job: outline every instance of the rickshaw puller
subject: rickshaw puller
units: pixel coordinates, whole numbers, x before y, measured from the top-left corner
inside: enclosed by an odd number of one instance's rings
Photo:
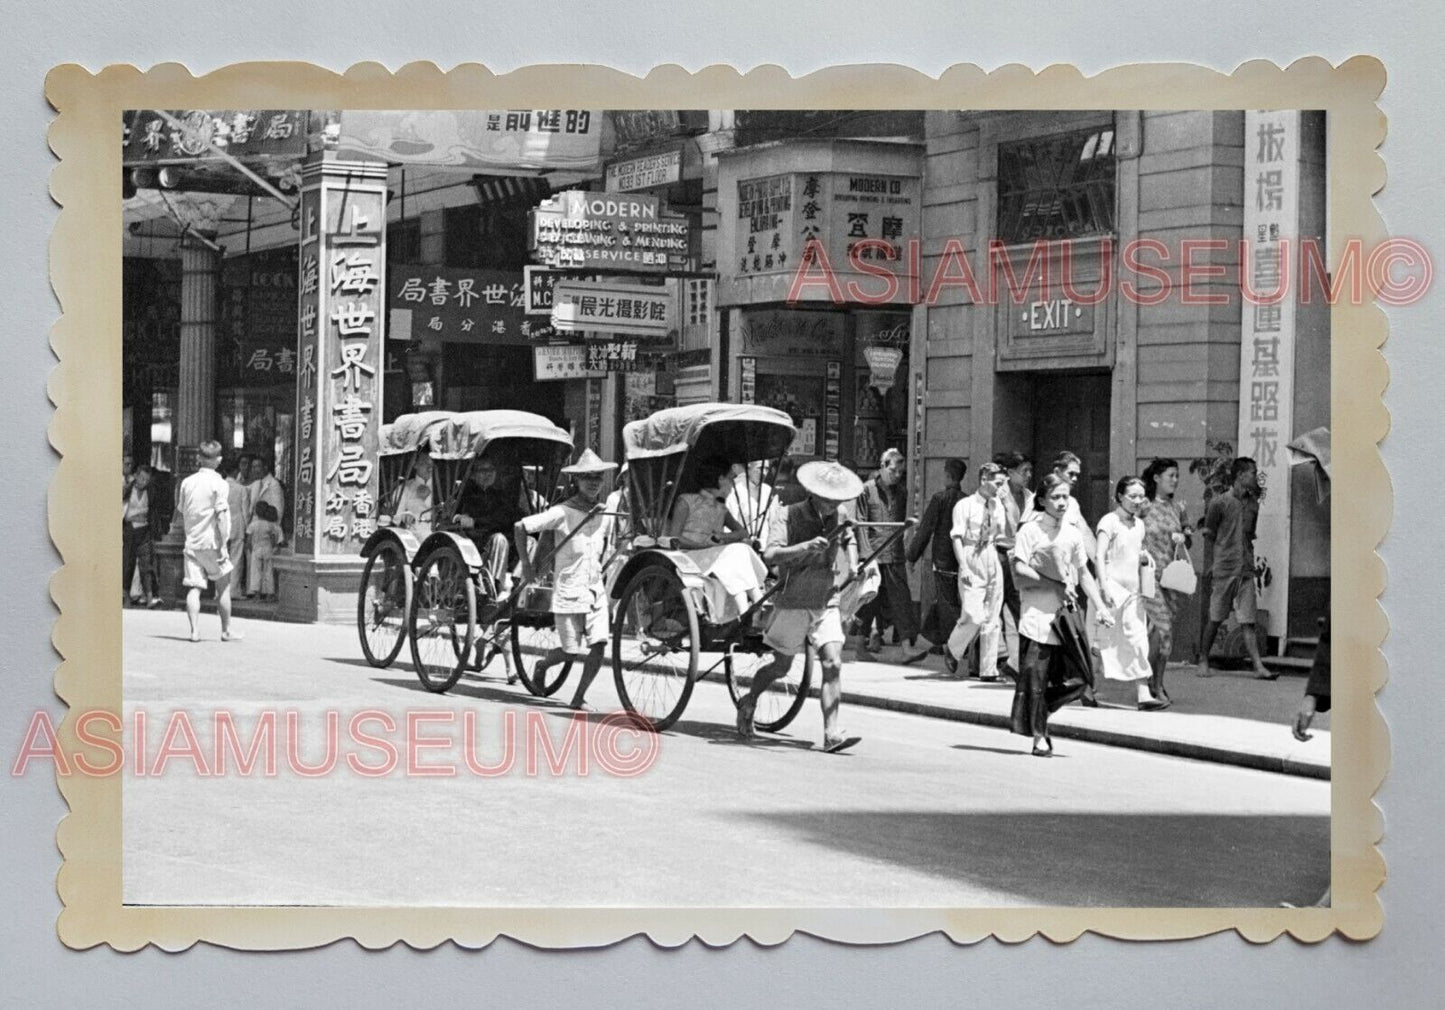
[[[756,672],[748,694],[737,707],[737,729],[745,738],[754,736],[753,721],[757,700],[770,685],[788,672],[797,654],[811,642],[818,655],[822,672],[820,699],[824,724],[824,751],[834,754],[858,743],[862,737],[849,735],[837,727],[841,692],[842,647],[845,641],[840,608],[839,584],[858,564],[856,540],[849,531],[831,537],[839,525],[851,518],[849,508],[863,490],[858,476],[836,462],[812,461],[798,468],[797,479],[810,497],[779,511],[773,519],[764,560],[778,568],[786,584],[776,593],[774,609],[764,635],[764,644],[776,654],[774,659]]]
[[[608,514],[592,515],[600,503],[604,474],[616,468],[616,464],[602,460],[591,449],[586,449],[575,463],[559,471],[574,478],[576,492],[565,501],[535,515],[524,517],[514,524],[514,538],[525,582],[532,582],[534,575],[527,537],[552,530],[564,538],[580,526],[584,527],[561,546],[553,560],[555,575],[551,609],[560,645],[539,659],[534,669],[534,683],[544,683],[546,669],[568,657],[583,660],[582,673],[570,707],[583,709],[586,692],[599,671],[611,628],[602,564],[612,533],[614,518]]]

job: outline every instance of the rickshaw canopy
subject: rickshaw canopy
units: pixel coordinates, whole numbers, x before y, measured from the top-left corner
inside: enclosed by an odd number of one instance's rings
[[[435,410],[402,415],[389,424],[383,424],[379,431],[378,452],[384,456],[413,452],[423,444],[430,429],[455,417],[455,412]]]
[[[628,423],[623,430],[624,451],[628,462],[697,451],[700,456],[716,455],[738,463],[779,457],[786,453],[796,434],[791,417],[781,410],[758,405],[721,403],[701,403],[661,410],[646,418]]]
[[[451,414],[443,421],[428,429],[429,454],[438,459],[465,459],[484,454],[488,448],[503,441],[517,461],[526,465],[546,464],[570,454],[573,445],[571,435],[546,418],[529,412],[510,410],[486,410]]]

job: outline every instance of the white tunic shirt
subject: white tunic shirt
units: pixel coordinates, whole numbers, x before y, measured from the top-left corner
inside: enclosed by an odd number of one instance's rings
[[[555,530],[559,541],[579,526],[586,525],[560,548],[553,560],[555,575],[551,610],[555,613],[589,613],[600,600],[605,590],[602,572],[602,564],[607,546],[610,541],[614,520],[610,515],[591,517],[587,510],[577,508],[570,503],[563,503],[521,520],[523,527],[530,535]]]

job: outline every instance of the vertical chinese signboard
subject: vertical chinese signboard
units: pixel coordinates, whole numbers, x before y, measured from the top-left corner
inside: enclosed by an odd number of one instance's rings
[[[375,528],[377,492],[375,466],[380,409],[385,282],[384,229],[386,178],[384,165],[317,160],[304,168],[300,223],[295,476],[295,546],[297,554],[320,555],[357,554]]]
[[[1241,371],[1238,436],[1239,453],[1254,458],[1266,493],[1259,510],[1254,556],[1274,570],[1271,584],[1260,589],[1259,606],[1269,612],[1268,634],[1282,636],[1287,622],[1290,533],[1290,462],[1287,444],[1293,436],[1296,293],[1284,266],[1299,247],[1300,121],[1299,111],[1248,111],[1246,117],[1244,236],[1247,253],[1240,268],[1247,272],[1247,290],[1253,296],[1242,299]]]

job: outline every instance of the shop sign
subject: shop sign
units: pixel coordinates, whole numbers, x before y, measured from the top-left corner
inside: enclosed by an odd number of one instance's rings
[[[651,337],[665,337],[669,329],[670,292],[665,288],[613,283],[562,281],[556,285],[551,321],[553,328],[562,334],[589,331]]]
[[[297,324],[297,247],[288,246],[223,260],[220,280],[219,307],[221,347],[218,364],[222,384],[248,387],[292,384],[295,380]]]
[[[794,175],[775,175],[761,178],[739,180],[737,186],[738,202],[735,257],[739,276],[787,270],[796,266],[794,240]]]
[[[1265,495],[1260,503],[1254,557],[1276,569],[1271,584],[1260,589],[1258,605],[1269,613],[1269,635],[1283,635],[1287,622],[1291,510],[1291,458],[1286,446],[1293,436],[1296,311],[1293,293],[1281,279],[1286,250],[1298,247],[1300,192],[1300,114],[1296,111],[1247,111],[1245,122],[1245,182],[1243,233],[1249,247],[1245,264],[1254,298],[1241,299],[1242,327],[1238,438],[1239,454],[1255,459]],[[1271,294],[1283,295],[1270,303]]]
[[[389,304],[391,323],[389,338],[399,340],[431,339],[449,342],[507,345],[530,345],[550,339],[556,334],[549,323],[526,316],[526,287],[522,273],[484,269],[463,269],[415,265],[395,265],[391,267]]]
[[[605,170],[605,186],[608,191],[630,191],[670,184],[679,181],[681,173],[681,149],[610,163]]]
[[[870,371],[870,385],[882,393],[886,393],[893,386],[897,369],[903,358],[903,351],[895,347],[870,346],[864,348],[863,352]]]
[[[339,150],[356,155],[405,164],[425,164],[496,170],[596,170],[600,160],[601,115],[591,110],[555,109],[547,110],[343,110],[340,119]]]
[[[658,198],[643,194],[601,193],[568,189],[551,197],[529,215],[530,247],[536,259],[546,266],[569,269],[634,270],[661,274],[688,269],[691,232],[686,217],[667,213]]]
[[[681,128],[681,118],[677,110],[619,110],[608,113],[613,123],[616,150],[631,150],[659,139],[672,137],[678,134]]]
[[[156,110],[132,110],[124,114],[123,163],[128,166],[185,162],[201,159],[220,159],[216,147],[235,158],[272,157],[300,158],[306,154],[308,113],[304,110],[251,110],[170,110],[166,113],[176,121],[174,126]]]
[[[589,367],[588,346],[577,344],[573,345],[555,345],[534,347],[534,380],[539,381],[555,381],[601,377],[606,374],[604,369]]]
[[[764,357],[836,357],[842,353],[844,338],[844,315],[838,312],[777,309],[773,310],[749,310],[734,316],[740,319],[738,353]]]
[[[921,210],[921,180],[915,177],[865,174],[810,174],[804,177],[803,192],[815,191],[812,200],[825,199],[829,208],[829,222],[824,243],[835,270],[855,259],[874,263],[902,277],[907,275],[907,245],[919,238]]]

